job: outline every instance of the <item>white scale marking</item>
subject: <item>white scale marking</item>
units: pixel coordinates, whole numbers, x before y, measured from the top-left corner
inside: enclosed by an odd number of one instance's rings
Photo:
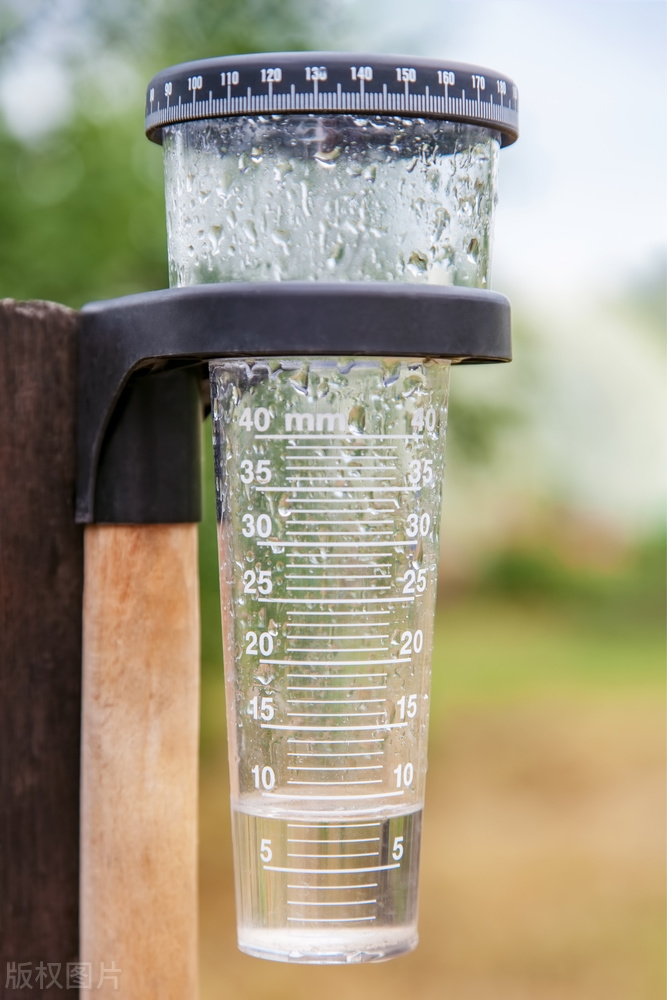
[[[391,659],[367,661],[367,660],[334,661],[336,666],[369,665],[369,662],[380,665],[394,665],[398,663],[411,663],[411,657],[397,657]],[[308,665],[318,666],[328,661],[317,660],[311,661],[302,661],[271,659],[260,659],[259,664],[264,665],[310,666]]]
[[[313,553],[291,552],[288,558],[310,560],[312,561],[303,565],[309,565],[315,568],[326,569],[332,564],[312,562],[314,559],[343,559],[352,560],[352,568],[364,568],[368,566],[375,566],[392,565],[396,553],[390,550],[386,551],[363,553],[357,551],[358,546],[351,552],[327,552],[321,551]],[[374,564],[367,561],[373,559],[389,559],[389,563]],[[367,560],[356,564],[355,560]],[[352,546],[355,543],[349,542],[348,545]]]
[[[319,758],[324,756],[328,759],[339,757],[360,757],[375,756],[379,755],[384,756],[385,751],[376,751],[354,752],[347,751],[339,753],[328,751],[322,751],[318,753],[310,753],[301,751],[299,752],[288,752],[287,756],[296,757],[310,757]]]
[[[310,518],[306,521],[298,521],[292,518],[289,523],[292,524],[332,524],[338,527],[343,524],[352,524],[366,528],[370,524],[392,524],[394,523],[391,518],[386,518],[382,521],[360,521],[358,517],[355,521],[342,521],[337,518],[333,521],[314,521]]]
[[[320,698],[315,700],[305,699],[293,699],[288,699],[288,704],[293,705],[346,705],[379,703],[385,704],[388,699],[382,698],[341,699],[324,699]],[[339,689],[329,689],[330,691]],[[358,715],[364,713],[354,713]]]
[[[307,746],[322,745],[328,746],[337,745],[354,745],[361,744],[365,745],[375,743],[385,743],[385,737],[355,739],[335,740],[337,739],[316,740],[311,738],[303,739],[289,737],[287,742],[293,744],[302,744]]]
[[[315,576],[311,573],[285,573],[285,580],[391,580],[392,573],[359,573],[355,575],[350,572],[343,576],[332,576],[329,572],[321,576]],[[361,566],[357,566],[353,563],[327,563],[322,565],[314,562],[310,568],[315,569],[391,569],[391,563],[365,563]],[[308,569],[308,563],[287,563],[287,569]]]
[[[311,673],[305,674],[297,674],[289,673],[285,676],[289,679],[342,679],[346,680],[352,678],[357,679],[387,677],[387,672],[372,672],[370,673],[346,673],[338,675],[324,674],[315,674]]]
[[[261,486],[253,485],[252,489],[260,493],[278,492],[283,493],[291,493],[306,492],[310,493],[325,492],[362,492],[367,494],[383,492],[392,493],[414,493],[420,490],[421,486],[405,486],[401,487],[381,486],[366,487],[346,486],[337,486],[299,487],[286,484],[276,486]],[[368,502],[371,502],[370,496]]]
[[[346,687],[333,685],[331,686],[300,686],[288,685],[287,690],[308,692],[317,691],[324,691],[328,692],[337,691],[367,691],[386,690],[387,686],[387,685],[361,686],[348,686]],[[345,678],[351,675],[341,675]]]
[[[358,890],[368,888],[377,888],[378,883],[361,883],[356,885],[340,885],[336,884],[332,885],[319,886],[315,885],[305,885],[287,884],[287,888],[296,890],[317,891]]]
[[[325,906],[341,906],[364,905],[369,905],[378,904],[374,898],[370,900],[342,901],[324,901],[320,902],[316,901],[296,900],[287,900],[287,905],[312,906],[320,907]],[[303,887],[307,888],[311,887]]]
[[[387,614],[387,611],[373,610],[372,609],[364,612],[360,611],[338,611],[334,612],[322,611],[308,611],[300,609],[296,612],[287,611],[287,614],[293,616],[297,614],[305,616],[326,615],[335,615],[339,616],[344,615],[350,616],[371,615],[380,615]],[[320,622],[322,623],[312,623],[318,626],[322,625],[327,626],[338,627],[336,623]],[[390,623],[384,623],[370,622],[370,626]],[[303,623],[294,623],[290,622],[290,624],[300,625]],[[359,623],[354,623],[356,628]]]
[[[258,598],[259,603],[288,604],[362,604],[379,603],[385,605],[395,603],[414,603],[414,596],[406,597],[402,595],[397,596],[393,596],[381,598],[363,598],[353,599],[331,598]]]
[[[369,827],[379,828],[382,825],[378,822],[369,822],[355,823],[351,822],[341,823],[330,823],[324,823],[314,824],[292,823],[287,823],[287,829],[301,829],[299,830],[311,829],[320,831],[324,830],[327,831],[331,829],[357,829]]]
[[[288,915],[287,920],[293,922],[317,922],[330,924],[331,923],[343,923],[369,921],[374,921],[376,916],[340,918],[317,918],[295,917],[289,917]]]
[[[314,498],[302,497],[288,497],[287,499],[290,509],[290,513],[306,513],[311,512],[309,508],[296,507],[296,503],[300,505],[317,503],[322,504],[365,504],[367,507],[373,504],[373,510],[379,513],[389,513],[392,509],[392,504],[394,511],[401,507],[397,500],[388,497],[376,498],[372,500],[361,497],[334,498],[322,497]],[[390,505],[384,509],[376,505],[385,504]],[[335,508],[321,512],[337,512]]]
[[[339,713],[335,712],[319,713],[297,712],[285,712],[286,717],[311,718],[348,718],[352,717],[356,718],[365,717],[377,717],[385,713],[382,709],[375,712],[343,712]]]
[[[311,874],[315,872],[322,875],[349,874],[354,872],[365,873],[371,873],[377,871],[385,871],[400,868],[400,863],[399,863],[378,866],[334,869],[323,870],[312,868],[299,868],[264,865],[263,870],[283,873],[306,874]]]
[[[385,445],[367,444],[360,443],[351,445],[333,445],[329,446],[317,445],[296,445],[288,444],[287,449],[288,452],[305,451],[315,450],[320,451],[323,447],[341,452],[362,450],[385,451],[392,451],[396,452],[399,448],[395,445]]]
[[[319,575],[301,573],[297,574],[289,573],[285,575],[285,579],[292,580],[328,580],[332,581],[341,580],[360,580],[369,579],[373,580],[392,579],[392,573],[358,573],[336,574],[326,573]],[[312,569],[347,568],[329,564],[329,566],[320,566],[314,565]],[[387,563],[373,568],[384,569],[390,567]],[[292,568],[304,569],[308,567],[301,564]],[[360,569],[370,568],[369,567],[360,565]]]
[[[288,623],[290,627],[307,628],[358,628],[360,623],[356,622],[349,623],[321,622],[294,622],[292,621]],[[388,622],[369,622],[366,627],[386,627],[392,623]]]
[[[354,434],[350,433],[346,434],[293,434],[289,433],[285,434],[277,434],[259,433],[255,435],[255,440],[285,440],[289,441],[294,440],[348,440],[352,439],[352,443],[348,447],[352,449],[355,448],[354,439]],[[416,434],[376,434],[364,433],[363,438],[367,440],[375,439],[380,440],[393,440],[421,442],[422,438]]]
[[[317,642],[322,641],[327,641],[331,643],[338,643],[341,641],[348,641],[371,640],[380,641],[389,637],[387,633],[361,635],[355,634],[329,634],[318,632],[302,635],[284,635],[287,641]],[[346,647],[329,646],[324,650],[327,651],[332,648],[338,651],[342,651]],[[326,624],[319,628],[327,628]]]
[[[329,567],[341,569],[365,569],[369,566],[380,569],[392,566],[397,552],[386,548],[392,542],[384,542],[385,552],[357,552],[358,545],[352,552],[326,552],[324,546],[317,546],[320,552],[290,552],[288,559],[309,559],[309,563],[287,563],[291,569],[304,569],[309,566],[315,569],[329,569]],[[315,562],[316,559],[344,559],[349,560],[337,568],[333,563],[323,562]],[[387,559],[389,562],[369,562],[370,559]],[[349,542],[347,547],[351,548],[357,543]],[[327,543],[326,548],[330,548],[331,544]],[[364,560],[359,563],[355,560]]]
[[[306,498],[290,499],[290,507],[292,504],[309,504],[316,503],[329,504],[352,503],[370,505],[371,502],[374,504],[387,504],[396,506],[396,501],[389,498],[382,498],[371,501],[360,497],[345,498]],[[373,508],[379,511],[381,508]],[[299,508],[293,507],[295,511]]]
[[[327,471],[334,472],[346,472],[354,476],[359,472],[390,472],[395,473],[395,467],[390,465],[368,466],[354,466],[341,460],[335,464],[319,465],[314,465],[306,459],[305,464],[299,465],[284,465],[284,471],[289,472],[303,472],[305,473]]]
[[[389,633],[383,632],[376,634],[370,632],[366,635],[333,635],[329,636],[325,635],[286,635],[285,638],[288,642],[295,642],[298,640],[302,642],[321,642],[326,639],[336,640],[336,642],[357,642],[361,639],[375,639],[376,643],[381,639],[389,639]]]
[[[301,475],[289,475],[285,477],[288,482],[297,481],[302,481],[306,479],[316,482],[334,482],[341,478],[344,482],[346,477],[334,476],[325,476],[313,475],[305,473]],[[363,481],[378,482],[394,481],[397,477],[394,475],[371,476],[359,475],[347,478],[357,482]],[[344,490],[348,487],[340,487]]]
[[[350,529],[339,531],[334,530],[330,531],[320,529],[315,531],[297,530],[286,529],[286,535],[298,538],[314,537],[320,539],[327,537],[343,537],[347,536],[350,540],[346,544],[354,544],[356,541],[356,537],[381,536],[390,537],[396,533],[392,530],[376,530],[360,532],[358,535]],[[327,541],[322,544],[329,544]]]
[[[256,544],[260,547],[283,548],[300,547],[319,548],[322,544],[326,544],[329,548],[338,547],[349,547],[354,544],[357,547],[386,547],[388,543],[395,547],[416,547],[416,541],[412,540],[408,541],[396,541],[389,543],[385,541],[370,541],[366,542],[360,541],[347,541],[320,543],[322,542],[307,542],[278,540],[258,540]],[[393,553],[386,553],[386,552],[381,555],[388,555]],[[346,555],[352,555],[355,553],[346,553]],[[335,555],[340,558],[340,553]]]
[[[284,730],[294,732],[303,732],[308,731],[317,732],[330,731],[334,732],[343,731],[371,731],[373,732],[407,727],[408,722],[401,722],[397,723],[382,723],[375,725],[351,726],[324,726],[304,725],[298,726],[283,724],[279,724],[261,723],[261,728],[271,730]]]
[[[336,854],[332,853],[326,854],[294,853],[287,852],[287,857],[294,858],[313,858],[317,859],[336,858],[376,857],[379,856],[379,851],[375,852],[346,853]]]
[[[365,696],[355,699],[348,698],[344,699],[326,699],[320,698],[316,700],[296,699],[292,698],[288,699],[288,704],[297,705],[308,705],[341,704],[345,705],[356,704],[385,703],[387,699],[383,698],[369,698]],[[324,687],[298,687],[288,686],[287,690],[308,693],[324,691],[329,694],[348,691],[358,693],[365,691],[377,691],[386,690],[386,685],[380,686],[359,686],[345,687],[333,685]]]
[[[364,459],[386,461],[391,456],[376,454],[381,451],[398,451],[398,445],[382,445],[372,444],[365,446],[361,443],[357,445],[297,445],[288,444],[283,454],[289,460],[312,461],[342,461],[346,458]],[[343,453],[354,452],[359,450],[368,451],[368,456],[346,455]],[[297,454],[302,452],[315,451],[319,453],[315,456]],[[329,454],[321,454],[326,450]]]
[[[295,523],[314,523],[311,521],[298,522],[291,515],[300,514],[308,515],[311,514],[329,514],[336,518],[340,516],[360,514],[366,513],[379,514],[390,513],[391,509],[381,510],[377,509],[373,510],[353,510],[355,509],[348,510],[328,509],[324,508],[320,509],[300,509],[294,506],[290,511],[290,524]],[[318,523],[345,523],[362,524],[366,523],[358,519],[348,522],[331,521],[331,520]],[[394,523],[392,519],[384,522],[374,521],[371,523]]]
[[[303,766],[289,765],[287,769],[294,771],[327,771],[338,772],[342,770],[375,770],[382,769],[383,765],[369,765],[365,766],[361,765],[343,766],[336,766],[332,767],[324,766]]]
[[[289,779],[285,782],[289,785],[310,786],[324,786],[328,787],[337,786],[352,787],[362,785],[378,784],[382,783],[382,779],[364,779],[357,781],[304,781]]]
[[[377,593],[393,589],[390,585],[382,586],[376,586],[366,585],[345,587],[345,586],[329,586],[319,585],[314,587],[294,585],[285,587],[287,592],[309,592],[313,593],[330,592],[352,592],[367,591]]]
[[[371,837],[369,838],[358,838],[356,839],[346,838],[341,841],[338,841],[334,843],[356,843],[377,842],[381,841],[379,837]],[[304,839],[292,838],[288,838],[287,843],[319,843],[311,838]],[[328,831],[329,827],[328,825],[324,829]]]
[[[363,647],[348,647],[344,649],[333,649],[313,647],[287,647],[286,652],[306,652],[310,653],[317,652],[330,652],[334,653],[339,652],[388,652],[389,647],[385,646],[375,647],[365,646]],[[343,636],[341,639],[352,638]],[[305,639],[313,637],[301,637]]]
[[[384,590],[391,589],[390,585],[381,584],[380,586],[375,586],[371,584],[362,584],[358,587],[337,585],[333,586],[329,586],[319,583],[315,586],[308,586],[301,584],[287,584],[285,589],[293,591],[313,591],[318,592],[324,590],[349,591],[354,590]],[[391,575],[375,575],[359,576],[337,577],[316,577],[306,575],[302,576],[289,578],[291,579],[312,580],[346,580],[350,581],[358,579],[370,579],[376,582],[384,580],[392,580]]]

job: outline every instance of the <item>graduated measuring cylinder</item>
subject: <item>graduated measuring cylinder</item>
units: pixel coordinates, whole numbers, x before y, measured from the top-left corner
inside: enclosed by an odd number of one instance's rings
[[[417,873],[426,763],[430,673],[449,367],[447,363],[381,359],[272,360],[213,362],[211,372],[219,508],[222,599],[238,896],[240,946],[249,953],[321,962],[388,957],[414,947],[416,940]]]

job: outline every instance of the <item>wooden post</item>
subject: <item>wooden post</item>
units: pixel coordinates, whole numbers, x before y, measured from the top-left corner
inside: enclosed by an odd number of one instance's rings
[[[199,618],[196,525],[91,526],[86,529],[85,552],[82,761],[81,955],[95,970],[117,968],[122,1000],[195,1000],[197,993],[197,777],[199,705]],[[118,996],[113,973],[101,985],[100,996]]]
[[[83,532],[74,522],[77,314],[51,303],[5,301],[0,303],[0,998],[40,996],[54,974],[66,990],[67,964],[75,961],[78,953],[79,774],[81,646],[81,610],[83,579]],[[39,988],[39,963],[47,970]]]

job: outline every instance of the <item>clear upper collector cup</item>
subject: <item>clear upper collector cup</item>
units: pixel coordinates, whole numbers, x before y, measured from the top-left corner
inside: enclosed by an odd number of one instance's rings
[[[393,116],[289,115],[194,121],[163,129],[170,281],[177,286],[224,281],[307,280],[340,281],[391,281],[484,288],[488,285],[500,133],[473,124]]]
[[[285,961],[347,963],[390,958],[416,947],[417,897],[448,387],[450,362],[411,356],[407,343],[404,357],[288,356],[221,359],[210,363],[239,947],[251,955]],[[313,95],[278,89],[283,70],[253,63],[257,87],[269,80],[264,97],[243,96],[242,75],[223,59],[223,98],[204,100],[207,78],[188,66],[188,86],[204,96],[189,121],[175,101],[169,71],[156,78],[173,104],[151,111],[164,143],[170,279],[177,286],[230,281],[375,281],[488,287],[497,165],[507,83],[496,80],[499,103],[483,113],[484,76],[470,74],[478,102],[453,96],[455,73],[430,67],[446,97],[408,94],[417,70],[396,66],[400,92],[370,91],[374,67],[349,65],[339,53],[336,60],[360,87],[359,99],[332,89],[323,99],[326,65],[303,65]],[[458,111],[468,120],[392,112],[409,107]]]

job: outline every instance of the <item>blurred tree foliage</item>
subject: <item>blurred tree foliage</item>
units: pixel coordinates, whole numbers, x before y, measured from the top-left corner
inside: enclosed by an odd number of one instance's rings
[[[640,628],[657,631],[664,636],[666,588],[665,571],[667,548],[665,535],[662,531],[646,538],[626,553],[626,559],[622,564],[606,571],[594,567],[568,564],[558,546],[545,539],[538,544],[520,543],[508,546],[488,559],[477,582],[478,593],[500,599],[527,603],[531,606],[545,605],[562,611],[564,607],[586,621],[588,625],[616,632]]]
[[[0,0],[0,74],[22,58],[29,66],[31,56],[56,61],[67,73],[72,95],[71,115],[60,127],[19,139],[0,121],[0,297],[53,299],[78,308],[85,301],[166,286],[167,282],[165,228],[161,152],[143,136],[143,89],[153,73],[175,62],[237,52],[313,48],[317,38],[326,38],[335,20],[326,0],[114,0],[113,4],[89,0]],[[8,86],[22,87],[25,81],[18,75]],[[49,47],[44,34],[48,32],[59,41]]]

